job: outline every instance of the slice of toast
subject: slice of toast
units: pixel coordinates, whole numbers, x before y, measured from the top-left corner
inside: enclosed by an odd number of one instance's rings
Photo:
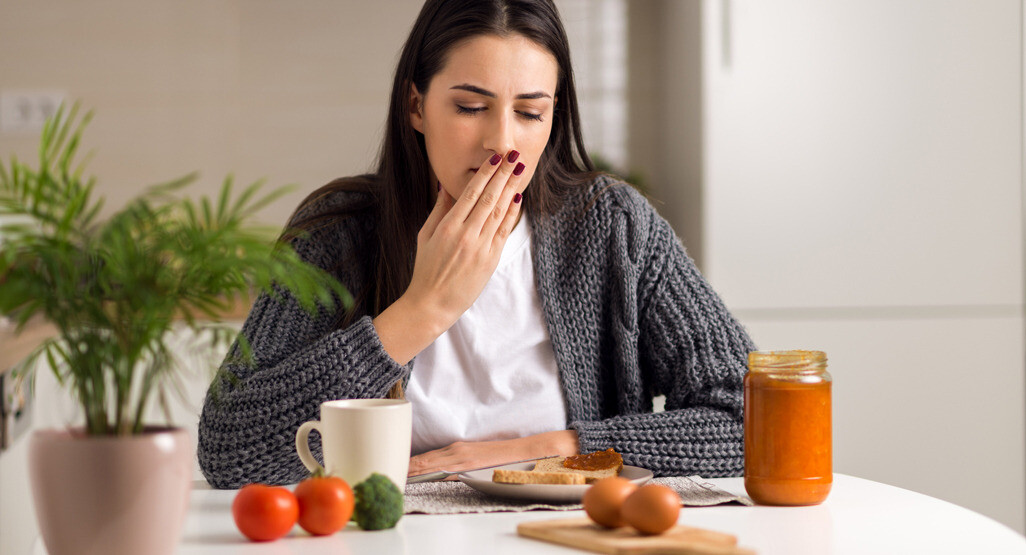
[[[519,470],[495,469],[493,472],[493,482],[512,484],[551,484],[574,485],[582,485],[586,483],[585,477],[579,474],[559,472],[540,472],[536,470],[529,471]]]
[[[587,484],[603,478],[618,476],[622,470],[623,464],[622,457],[611,448],[604,451],[578,455],[571,457],[551,457],[537,461],[533,470],[525,471],[498,469],[493,470],[493,482],[517,484]],[[587,467],[605,466],[594,470],[582,470],[578,468],[567,468],[566,463],[568,459],[573,463]]]
[[[618,463],[604,469],[588,471],[566,468],[564,465],[565,457],[551,457],[553,458],[543,459],[537,462],[533,472],[546,473],[563,473],[579,475],[583,477],[586,483],[591,483],[602,478],[618,476],[623,467],[622,460]]]

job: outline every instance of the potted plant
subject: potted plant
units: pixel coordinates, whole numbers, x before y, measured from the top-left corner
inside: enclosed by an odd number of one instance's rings
[[[35,430],[30,441],[30,476],[41,535],[51,555],[70,553],[170,553],[177,543],[188,502],[192,471],[192,441],[184,430],[147,421],[151,402],[163,403],[184,370],[171,340],[178,333],[194,333],[211,352],[237,338],[237,330],[218,321],[231,304],[259,290],[291,293],[308,311],[350,300],[344,288],[327,273],[302,261],[287,243],[274,240],[273,230],[247,224],[249,216],[281,195],[283,188],[263,196],[259,182],[234,195],[231,178],[226,179],[217,199],[188,200],[177,195],[194,175],[152,187],[101,222],[99,215],[103,201],[94,197],[94,179],[84,179],[76,158],[82,131],[92,114],[79,118],[77,105],[67,112],[62,109],[48,121],[42,133],[37,170],[12,158],[8,167],[0,161],[0,228],[0,315],[13,319],[21,330],[29,321],[46,320],[58,331],[15,370],[32,378],[38,362],[45,359],[61,386],[73,396],[85,419],[81,428]],[[250,353],[242,340],[242,357]]]

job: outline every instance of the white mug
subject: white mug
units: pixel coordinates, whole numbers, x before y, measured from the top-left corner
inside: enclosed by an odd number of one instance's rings
[[[323,452],[325,473],[340,477],[353,487],[375,472],[388,476],[402,492],[406,482],[411,451],[412,409],[409,401],[389,399],[350,399],[323,402],[320,406],[320,421],[307,421],[298,428],[296,436],[296,448],[302,462],[312,472],[322,468],[309,449],[308,438],[310,431],[316,429],[320,433]]]

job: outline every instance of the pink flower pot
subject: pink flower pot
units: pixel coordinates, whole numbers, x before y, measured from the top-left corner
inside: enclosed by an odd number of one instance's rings
[[[29,471],[39,529],[49,555],[106,555],[171,554],[178,543],[189,501],[192,469],[192,448],[189,435],[183,430],[172,428],[152,428],[137,436],[87,436],[80,430],[38,430],[33,433],[29,447]]]

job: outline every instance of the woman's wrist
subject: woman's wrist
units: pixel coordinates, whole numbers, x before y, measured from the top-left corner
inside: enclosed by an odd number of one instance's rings
[[[578,437],[575,430],[561,430],[559,431],[547,432],[519,439],[527,444],[524,458],[535,458],[551,456],[567,456],[579,454]]]
[[[405,365],[449,328],[453,324],[448,317],[404,295],[376,317],[372,321],[381,342],[387,353],[399,364]]]

